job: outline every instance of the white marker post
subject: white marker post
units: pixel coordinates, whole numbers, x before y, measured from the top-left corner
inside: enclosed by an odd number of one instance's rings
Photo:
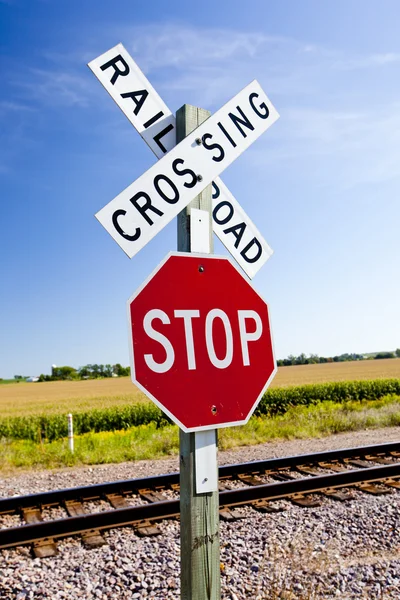
[[[68,421],[68,446],[71,453],[74,453],[74,444],[73,423],[73,417],[71,413],[67,415]]]
[[[194,433],[186,433],[180,430],[180,512],[181,534],[181,600],[220,600],[219,494],[218,489],[217,430],[213,429]],[[208,185],[178,216],[178,250],[185,252],[211,253],[213,249],[212,240],[212,186]],[[177,126],[177,139],[178,143],[194,130],[211,115],[208,111],[193,106],[185,105],[176,112]]]

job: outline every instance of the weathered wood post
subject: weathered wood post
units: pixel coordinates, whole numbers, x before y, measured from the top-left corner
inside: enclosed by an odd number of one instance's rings
[[[216,454],[217,430],[194,433],[186,433],[180,430],[180,498],[181,542],[181,600],[220,600],[220,564],[218,479]],[[209,185],[177,216],[177,229],[178,251],[212,253],[213,249],[212,208],[212,185]],[[211,112],[189,105],[184,105],[176,112],[177,144],[210,116]],[[199,472],[200,466],[208,472],[209,477],[205,477],[201,483],[196,478],[196,468]],[[214,480],[214,485],[208,485],[213,491],[198,493],[202,482],[207,490],[207,479]],[[199,465],[201,448],[201,460],[208,463]],[[203,212],[199,213],[191,209],[197,209]]]

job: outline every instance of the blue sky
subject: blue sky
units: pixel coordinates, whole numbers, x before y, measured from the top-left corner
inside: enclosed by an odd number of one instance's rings
[[[322,355],[392,349],[400,346],[400,253],[399,234],[400,212],[400,7],[398,1],[349,0],[329,3],[318,0],[257,0],[250,3],[203,1],[200,8],[181,1],[151,2],[88,0],[0,0],[0,200],[1,204],[0,269],[0,377],[49,373],[51,365],[129,362],[125,302],[167,253],[176,248],[176,226],[172,222],[131,261],[92,216],[153,164],[156,159],[85,64],[121,41],[174,112],[185,102],[215,111],[252,80],[257,78],[282,117],[221,176],[274,250],[274,254],[253,281],[256,287],[269,302],[277,356],[312,352]],[[215,244],[216,253],[226,253],[220,243]]]

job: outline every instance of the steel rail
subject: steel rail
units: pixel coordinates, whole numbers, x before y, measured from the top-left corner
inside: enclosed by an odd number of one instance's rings
[[[134,493],[141,489],[167,488],[173,485],[179,484],[179,473],[167,474],[136,479],[123,480],[92,485],[65,489],[0,499],[0,514],[15,512],[36,506],[47,507],[59,505],[66,501],[73,500],[87,501],[104,497],[109,494],[121,493],[125,494]],[[318,453],[291,456],[227,465],[219,467],[219,478],[226,478],[246,473],[260,473],[321,462],[334,462],[348,458],[355,458],[370,455],[387,455],[393,452],[400,452],[400,442],[392,442],[383,444],[326,451]]]
[[[43,522],[0,530],[0,549],[8,548],[31,543],[48,538],[55,539],[90,532],[94,530],[104,530],[129,525],[146,521],[157,521],[179,515],[179,500],[169,500],[153,503],[63,519]],[[305,493],[317,493],[322,490],[352,486],[365,482],[383,482],[389,479],[393,480],[400,477],[400,464],[395,464],[347,471],[326,475],[314,476],[277,483],[266,484],[219,492],[220,508],[250,504],[260,500],[275,500]]]

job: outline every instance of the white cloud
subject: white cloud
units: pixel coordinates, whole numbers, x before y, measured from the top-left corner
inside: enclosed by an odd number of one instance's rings
[[[377,110],[358,111],[289,108],[281,111],[279,136],[275,137],[273,146],[264,136],[262,145],[249,153],[250,161],[258,168],[279,163],[288,165],[290,169],[298,168],[314,181],[316,185],[335,185],[335,187],[348,189],[360,184],[386,182],[400,177],[398,166],[400,162],[400,105],[396,103]]]
[[[287,37],[268,35],[255,31],[246,32],[229,29],[215,28],[198,28],[180,23],[166,23],[158,25],[118,28],[116,41],[120,39],[135,59],[140,67],[149,77],[156,89],[181,104],[187,102],[213,109],[219,106],[255,78],[265,83],[269,93],[276,94],[310,93],[314,92],[309,71],[313,71],[315,59],[309,45],[297,41]],[[320,50],[313,46],[313,50],[319,54]]]
[[[339,59],[333,63],[333,67],[342,70],[351,70],[375,68],[378,67],[395,64],[400,62],[400,53],[392,52],[380,54],[373,54],[362,57]]]
[[[90,86],[89,79],[82,76],[74,72],[38,69],[30,69],[28,77],[15,82],[16,86],[28,93],[29,98],[46,105],[77,106],[75,105],[86,106],[88,103],[88,98]]]
[[[140,58],[143,69],[150,70],[154,68],[173,67],[181,67],[187,70],[198,66],[212,64],[234,59],[238,60],[255,59],[266,46],[287,44],[292,42],[287,38],[276,36],[270,36],[256,32],[241,32],[233,30],[217,28],[198,28],[177,24],[170,24],[128,28],[124,32],[127,48]]]
[[[276,95],[313,94],[317,91],[315,83],[319,79],[316,75],[331,53],[323,48],[286,37],[269,35],[254,31],[246,32],[220,28],[198,28],[180,23],[165,23],[133,27],[118,27],[115,31],[115,42],[122,41],[144,72],[148,74],[157,89],[179,97],[178,103],[191,102],[210,108],[218,106],[256,77],[266,86],[268,93]],[[63,106],[86,106],[91,102],[95,88],[91,74],[82,75],[84,64],[96,56],[86,45],[83,50],[77,45],[66,54],[44,49],[42,54],[46,67],[31,69],[20,78],[18,85],[28,90],[32,98],[47,105],[57,103]]]
[[[34,109],[32,107],[22,103],[13,101],[0,101],[0,117],[10,114],[20,112],[30,112]]]

